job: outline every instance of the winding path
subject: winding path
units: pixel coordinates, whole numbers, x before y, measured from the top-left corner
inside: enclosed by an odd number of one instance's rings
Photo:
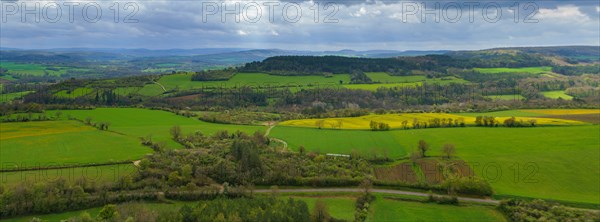
[[[266,123],[265,125],[269,126],[269,127],[266,131],[264,135],[264,137],[268,137],[272,140],[275,141],[279,142],[283,144],[283,149],[286,150],[287,150],[288,146],[287,142],[283,140],[277,138],[269,137],[270,132],[276,125],[278,123],[274,122],[276,123]]]

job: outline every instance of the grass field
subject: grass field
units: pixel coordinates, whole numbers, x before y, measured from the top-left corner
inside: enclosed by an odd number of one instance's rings
[[[414,119],[426,122],[435,118],[456,120],[460,118],[464,119],[466,125],[475,125],[475,116],[463,116],[451,114],[439,113],[403,113],[401,114],[394,114],[374,115],[374,114],[358,117],[330,118],[324,119],[309,119],[291,120],[280,123],[280,125],[285,126],[310,127],[317,128],[317,122],[323,120],[324,124],[322,128],[357,129],[370,129],[370,121],[387,123],[392,128],[402,128],[402,122],[407,120],[407,126],[411,127]],[[532,120],[536,120],[538,125],[573,125],[586,124],[579,121],[550,118],[540,118],[528,116],[524,116],[515,115],[516,120],[523,119],[523,121]],[[508,116],[504,117],[497,117],[497,120],[501,123],[506,119],[511,117]],[[342,125],[340,128],[337,124],[341,121]]]
[[[283,199],[287,199],[290,197],[297,200],[301,200],[307,203],[310,212],[312,212],[314,208],[317,201],[322,200],[325,204],[330,215],[337,219],[342,219],[348,221],[354,221],[355,197],[347,197],[343,196],[337,197],[317,197],[295,196],[284,196]]]
[[[569,95],[566,94],[565,91],[548,91],[546,92],[541,92],[545,97],[555,99],[561,98],[565,100],[572,100],[573,97]]]
[[[496,100],[523,100],[524,98],[523,96],[518,94],[513,94],[515,95],[493,95],[487,96],[485,97],[490,98]]]
[[[162,77],[158,82],[168,90],[178,88],[181,90],[187,90],[205,87],[206,88],[217,87],[230,88],[247,86],[252,87],[282,87],[286,86],[292,88],[308,88],[318,86],[340,85],[340,80],[344,83],[349,83],[350,79],[349,74],[338,74],[328,78],[321,76],[279,76],[262,73],[238,73],[230,79],[226,81],[191,81],[191,74],[182,74],[166,75]],[[154,95],[158,95],[164,92],[161,87],[156,84],[149,84],[139,91],[140,94],[153,96]]]
[[[456,115],[473,117],[485,115],[489,116],[502,117],[520,116],[521,117],[551,117],[554,115],[568,115],[591,114],[596,114],[600,115],[600,109],[523,109],[521,110],[511,110],[499,111],[483,113],[455,113]]]
[[[267,129],[262,126],[236,125],[228,124],[217,124],[204,122],[193,118],[188,118],[164,111],[133,108],[100,108],[92,110],[61,110],[63,117],[71,116],[82,120],[88,117],[92,117],[92,122],[110,122],[109,129],[123,134],[139,142],[139,137],[143,137],[151,135],[155,142],[165,141],[171,147],[180,147],[180,145],[171,140],[169,129],[177,124],[181,127],[184,134],[194,133],[196,131],[201,131],[202,133],[210,135],[220,130],[227,130],[231,132],[238,130],[249,133],[253,133],[256,131],[263,131]],[[58,111],[48,111],[48,116],[53,116]]]
[[[492,185],[496,194],[553,199],[567,201],[600,204],[600,199],[598,169],[600,169],[600,149],[598,149],[600,138],[600,126],[596,125],[579,126],[518,128],[486,128],[480,127],[427,129],[417,130],[399,130],[378,132],[347,130],[322,130],[309,128],[277,126],[271,132],[272,136],[286,141],[292,149],[296,149],[301,145],[310,151],[319,151],[325,153],[342,153],[351,154],[353,150],[367,154],[373,151],[387,152],[390,157],[403,157],[415,150],[418,141],[424,138],[430,145],[430,155],[441,155],[440,151],[443,144],[452,143],[456,145],[457,156],[468,162],[478,175],[487,179]]]
[[[477,68],[473,69],[481,73],[487,74],[508,73],[522,73],[535,74],[539,74],[548,73],[552,71],[552,67],[546,66],[542,66],[544,67],[533,67],[513,68]]]
[[[30,171],[4,172],[0,173],[0,184],[5,185],[12,185],[26,181],[34,183],[41,182],[49,182],[60,178],[64,179],[68,182],[75,182],[84,177],[88,181],[93,181],[99,184],[110,182],[117,182],[120,177],[130,175],[138,169],[132,164],[114,164],[116,165],[94,166],[58,169],[49,169]]]
[[[25,167],[34,167],[57,166],[112,162],[138,159],[152,150],[142,146],[137,138],[121,135],[116,133],[98,130],[76,121],[45,121],[43,122],[32,122],[2,123],[0,130],[0,141],[2,145],[0,152],[0,162],[3,168],[10,168],[14,166]]]
[[[371,208],[372,212],[367,221],[371,221],[375,222],[380,221],[508,221],[501,213],[490,207],[480,206],[463,206],[443,205],[428,203],[424,203],[404,201],[399,201],[382,197],[381,195],[377,195],[377,199],[373,204]]]
[[[246,86],[253,87],[288,87],[294,90],[317,87],[340,87],[354,89],[375,90],[380,87],[408,87],[417,85],[425,82],[434,84],[463,83],[467,81],[453,77],[437,78],[429,79],[424,76],[391,76],[386,73],[367,73],[368,76],[381,83],[369,84],[349,84],[350,80],[350,75],[346,74],[336,74],[331,77],[317,76],[283,76],[271,75],[263,73],[238,73],[230,79],[226,81],[191,81],[191,74],[183,74],[165,75],[157,82],[166,88],[166,90],[178,89],[183,90],[195,89],[204,87],[206,88],[217,87],[230,88]],[[137,92],[143,95],[154,96],[162,94],[165,91],[157,84],[149,84]]]
[[[47,69],[48,67],[39,64],[19,63],[1,61],[0,66],[8,70],[7,74],[16,75],[24,75],[22,74],[28,75],[41,76],[47,74],[53,76],[59,76],[66,73],[67,68],[63,67],[51,67],[58,70],[51,70]]]
[[[4,94],[0,94],[0,103],[10,102],[10,101],[21,98],[26,95],[33,92],[34,91],[25,91],[23,92],[10,93]]]

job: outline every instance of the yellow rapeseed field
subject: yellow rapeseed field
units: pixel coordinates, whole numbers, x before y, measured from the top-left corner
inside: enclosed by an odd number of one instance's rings
[[[291,120],[280,123],[280,125],[288,126],[305,127],[318,128],[320,125],[322,128],[335,129],[370,129],[370,122],[372,121],[389,124],[390,128],[402,128],[405,121],[406,126],[410,128],[415,120],[421,122],[428,122],[435,118],[455,121],[456,120],[463,121],[467,125],[475,125],[475,121],[476,117],[460,116],[460,115],[441,113],[402,113],[400,114],[387,114],[379,115],[373,114],[357,117],[334,118],[316,119],[307,119]],[[575,125],[586,124],[579,121],[551,118],[531,117],[522,117],[514,116],[518,120],[522,120],[526,122],[530,120],[536,120],[537,125]],[[497,117],[498,124],[502,124],[504,120],[511,117]]]
[[[70,132],[74,132],[96,130],[93,128],[74,121],[39,121],[39,122],[15,123],[1,123],[0,132],[0,140],[4,140],[8,139],[24,137],[44,135],[55,134]]]

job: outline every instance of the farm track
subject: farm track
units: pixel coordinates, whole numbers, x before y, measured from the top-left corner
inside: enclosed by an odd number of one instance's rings
[[[269,136],[271,129],[273,129],[276,125],[276,123],[272,124],[274,125],[270,125],[270,126],[266,131],[264,135],[264,137],[268,137],[272,140],[279,142],[283,144],[283,150],[287,150],[288,146],[288,143],[285,141],[277,138],[269,137]]]
[[[156,81],[152,80],[152,82],[158,85],[162,88],[163,92],[166,92],[167,91],[165,87],[163,85]]]
[[[276,191],[282,193],[305,193],[322,192],[326,193],[335,192],[348,192],[357,193],[364,192],[364,189],[355,188],[304,188],[300,189],[280,189]],[[408,191],[399,190],[383,189],[371,189],[371,193],[394,194],[414,196],[425,197],[429,196],[429,193],[422,192]],[[458,197],[459,201],[480,203],[497,205],[501,202],[498,200],[477,198],[462,197]],[[270,189],[258,189],[253,191],[259,193],[263,193],[274,192]],[[436,194],[436,196],[445,197],[451,197],[446,195],[440,195]]]

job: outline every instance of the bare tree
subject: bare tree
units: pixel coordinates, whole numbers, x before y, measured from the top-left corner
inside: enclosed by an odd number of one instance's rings
[[[454,155],[456,151],[455,150],[455,145],[453,144],[444,144],[442,151],[445,155],[447,159],[449,159]]]

